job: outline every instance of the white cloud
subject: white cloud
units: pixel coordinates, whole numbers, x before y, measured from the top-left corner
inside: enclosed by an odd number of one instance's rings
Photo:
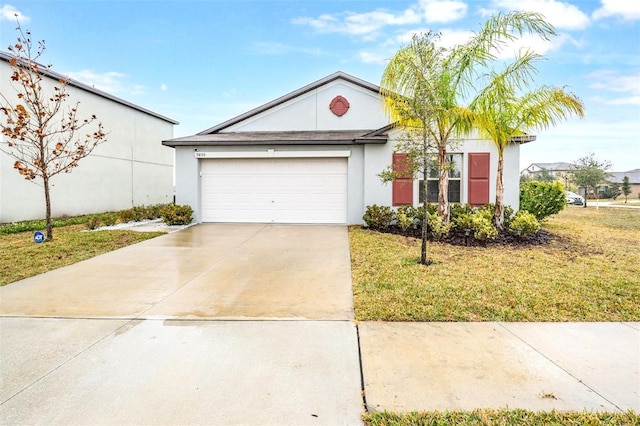
[[[636,70],[623,75],[617,70],[601,70],[591,73],[587,76],[592,82],[588,87],[598,90],[600,95],[593,99],[594,101],[608,105],[640,105],[640,71]],[[607,94],[625,94],[621,97],[606,97]]]
[[[19,11],[12,5],[4,4],[0,9],[0,22],[5,21],[16,22],[16,18],[21,24],[30,22],[30,17],[26,16]]]
[[[421,18],[419,14],[412,7],[404,11],[396,14],[383,9],[378,9],[372,12],[360,13],[347,12],[333,15],[327,14],[321,15],[317,18],[304,17],[296,18],[292,21],[295,24],[304,25],[308,25],[320,32],[333,33],[339,33],[353,35],[374,35],[377,31],[386,26],[414,24],[420,22]]]
[[[145,86],[139,84],[129,85],[122,80],[126,77],[124,74],[112,71],[111,72],[99,73],[89,70],[82,70],[75,72],[70,72],[65,74],[70,78],[78,81],[110,94],[121,95],[141,94],[145,92]]]
[[[362,51],[358,53],[358,59],[364,63],[369,64],[385,64],[393,56],[393,52],[389,52],[388,54],[380,53],[379,51],[375,52],[367,51]]]
[[[636,0],[601,0],[602,6],[593,13],[593,19],[599,19],[611,16],[619,16],[626,20],[636,20],[640,19],[640,3]]]
[[[451,22],[463,18],[467,11],[467,5],[463,2],[455,0],[420,0],[402,11],[392,11],[380,8],[369,12],[360,13],[348,12],[333,14],[322,14],[316,18],[310,17],[300,17],[293,19],[292,23],[300,25],[307,25],[320,32],[345,34],[364,37],[368,40],[373,39],[377,36],[379,31],[386,27],[438,22]]]
[[[607,101],[603,102],[608,105],[639,105],[640,107],[640,96],[630,96],[632,97],[617,98],[612,100]]]
[[[493,0],[492,6],[505,10],[516,10],[540,13],[555,27],[560,29],[575,30],[585,29],[590,23],[589,17],[577,7],[569,3],[553,0]],[[633,0],[621,0],[624,1],[635,1]]]
[[[164,83],[162,83],[160,87],[161,91],[165,91],[168,90],[168,86]]]
[[[433,22],[446,23],[458,20],[464,17],[467,11],[467,4],[461,1],[447,0],[420,0],[419,3],[426,22]]]
[[[441,32],[441,38],[437,44],[443,48],[450,49],[457,45],[463,44],[467,42],[475,35],[473,31],[468,30],[448,29],[443,29]]]
[[[592,88],[616,92],[628,93],[640,95],[640,72],[631,73],[628,75],[620,75],[620,71],[616,70],[600,70],[589,74],[588,78],[594,82],[589,85]]]

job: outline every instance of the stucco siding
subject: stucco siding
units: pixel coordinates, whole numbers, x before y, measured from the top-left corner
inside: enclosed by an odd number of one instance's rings
[[[377,94],[348,82],[338,80],[308,92],[225,129],[224,132],[254,131],[298,131],[329,130],[378,129],[389,123],[382,109],[382,101]],[[333,114],[329,108],[332,99],[339,95],[347,99],[350,104],[350,109],[346,114],[340,117]]]
[[[76,87],[67,86],[69,97],[65,106],[72,107],[79,101],[78,118],[83,119],[95,114],[102,123],[107,134],[107,141],[95,148],[90,156],[81,160],[78,167],[71,172],[54,176],[51,181],[52,216],[75,215],[120,210],[139,205],[146,205],[171,202],[173,198],[173,149],[161,145],[161,141],[173,136],[173,123],[148,114],[144,112]],[[0,152],[0,222],[7,222],[43,218],[45,214],[44,197],[40,178],[31,183],[23,179],[13,168],[14,158]],[[11,67],[4,61],[0,61],[0,77],[2,94],[13,101],[16,93],[8,82]],[[43,80],[43,91],[50,93],[57,82],[46,76]],[[4,137],[0,143],[6,149],[6,141]],[[93,131],[94,126],[86,129]]]

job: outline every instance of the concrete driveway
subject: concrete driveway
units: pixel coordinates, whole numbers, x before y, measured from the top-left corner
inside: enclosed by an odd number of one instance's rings
[[[256,318],[344,320],[353,319],[349,245],[346,226],[312,226],[248,224],[202,224],[134,245],[12,284],[0,288],[2,316],[26,316],[68,318],[131,318],[221,319]]]
[[[213,224],[195,226],[0,288],[0,424],[361,424],[362,402],[357,333],[353,315],[348,238],[345,226],[311,226]]]

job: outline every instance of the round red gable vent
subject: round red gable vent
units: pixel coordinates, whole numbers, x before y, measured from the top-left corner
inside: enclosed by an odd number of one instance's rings
[[[329,108],[335,115],[339,117],[345,114],[349,110],[350,105],[347,99],[339,95],[331,101]]]

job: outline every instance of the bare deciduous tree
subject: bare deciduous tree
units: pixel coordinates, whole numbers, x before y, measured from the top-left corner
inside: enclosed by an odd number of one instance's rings
[[[70,95],[67,92],[68,80],[60,79],[50,92],[43,87],[43,81],[52,65],[42,66],[37,61],[45,50],[44,40],[38,42],[37,47],[33,45],[30,32],[23,30],[19,23],[17,29],[19,33],[16,43],[7,48],[13,55],[9,62],[12,70],[10,77],[11,83],[2,87],[11,86],[15,92],[14,97],[4,91],[0,95],[0,117],[5,118],[0,124],[0,129],[6,140],[6,147],[0,146],[2,151],[15,159],[14,168],[28,181],[42,180],[46,209],[46,231],[47,239],[52,240],[50,181],[53,176],[63,173],[68,173],[78,166],[79,161],[89,155],[97,145],[106,141],[106,133],[95,115],[85,118],[80,118],[78,112],[79,101],[70,106],[66,104]]]

